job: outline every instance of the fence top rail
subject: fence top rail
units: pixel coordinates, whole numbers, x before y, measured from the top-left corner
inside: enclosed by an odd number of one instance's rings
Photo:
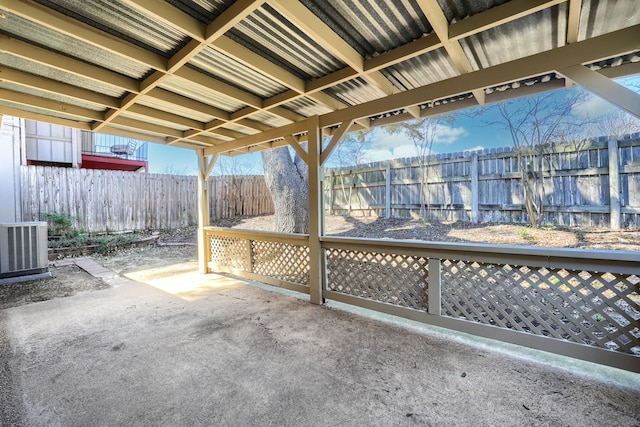
[[[446,258],[487,262],[523,264],[546,266],[557,268],[581,268],[596,271],[624,272],[630,274],[640,274],[640,252],[605,250],[589,250],[573,248],[557,248],[522,246],[494,245],[474,243],[451,243],[381,239],[333,237],[323,236],[321,240],[323,247],[362,248],[391,250],[396,249],[414,252],[419,252],[434,258]]]
[[[242,238],[256,240],[270,240],[296,244],[298,245],[303,244],[308,244],[309,236],[306,234],[297,234],[261,231],[246,229],[233,229],[224,227],[208,226],[203,228],[207,234],[221,234],[225,236]]]

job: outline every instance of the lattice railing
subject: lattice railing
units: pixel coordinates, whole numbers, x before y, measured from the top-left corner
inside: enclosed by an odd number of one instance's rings
[[[333,291],[345,294],[419,310],[425,310],[428,304],[427,288],[428,266],[428,259],[424,257],[398,254],[331,248],[325,248],[327,277],[327,289]]]
[[[246,239],[234,237],[217,235],[209,235],[210,262],[218,265],[240,270],[247,271],[251,271],[250,261],[248,257],[250,241]]]
[[[275,278],[289,282],[309,286],[309,250],[308,246],[302,246],[289,243],[278,242],[263,240],[252,240],[253,273]]]
[[[209,245],[209,262],[215,265],[217,269],[230,270],[236,273],[245,272],[258,276],[304,286],[309,286],[309,250],[307,238],[303,236],[297,236],[239,230],[225,230],[212,227],[205,230]]]
[[[582,269],[574,270],[559,268],[529,267],[510,264],[496,264],[446,259],[441,261],[442,275],[442,307],[444,315],[496,326],[632,354],[640,355],[640,311],[639,278],[633,274],[599,273]]]
[[[324,271],[311,271],[309,237],[230,230],[208,230],[212,263],[248,272],[250,278],[269,278],[274,285],[293,284],[291,289],[312,293],[328,298],[442,326],[607,364],[639,372],[633,367],[640,356],[640,265],[637,254],[623,251],[584,251],[568,249],[507,247],[472,244],[453,244],[322,237],[320,244],[322,259],[315,264]],[[321,289],[310,287],[310,274],[319,274]]]

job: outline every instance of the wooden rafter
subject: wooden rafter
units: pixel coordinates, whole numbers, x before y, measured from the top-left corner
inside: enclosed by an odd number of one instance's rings
[[[425,15],[433,27],[434,31],[441,41],[445,50],[460,73],[468,73],[474,70],[472,65],[463,50],[458,40],[453,40],[449,38],[449,24],[441,8],[436,0],[418,0],[418,4]],[[480,105],[485,105],[485,93],[483,88],[476,88],[471,91]]]

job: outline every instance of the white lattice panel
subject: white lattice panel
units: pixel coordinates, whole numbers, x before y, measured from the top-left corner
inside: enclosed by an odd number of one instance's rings
[[[468,261],[442,260],[442,308],[445,315],[506,328],[633,354],[640,355],[640,296],[638,291],[640,280],[636,275],[629,275],[521,266],[505,264],[488,264]]]
[[[252,240],[253,273],[274,278],[285,281],[308,286],[309,284],[309,248],[306,246],[295,245],[287,243],[258,240]]]
[[[250,271],[250,267],[248,258],[249,242],[245,239],[223,236],[209,235],[210,249],[210,261],[218,265],[242,270],[246,271]]]
[[[428,266],[428,261],[426,257],[337,249],[326,249],[327,289],[346,294],[415,309],[426,310],[428,306],[427,288]]]

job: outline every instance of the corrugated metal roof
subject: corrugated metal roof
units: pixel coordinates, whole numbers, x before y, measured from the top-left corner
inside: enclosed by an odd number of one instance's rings
[[[270,97],[287,90],[287,88],[262,74],[219,52],[212,48],[208,47],[189,62],[193,65],[210,74],[219,78],[223,81],[262,97]]]
[[[634,25],[640,24],[640,2],[637,0],[600,0],[598,1],[583,1],[581,12],[578,40],[594,37]],[[640,34],[637,35],[640,39]]]
[[[134,78],[140,78],[149,72],[149,68],[134,61],[131,61],[88,43],[83,42],[15,15],[7,11],[3,20],[2,31],[7,33],[16,38],[24,40],[29,40],[34,44],[86,61]]]
[[[128,118],[162,126],[177,130],[184,131],[188,130],[191,128],[184,126],[178,124],[155,118],[132,112],[128,111],[125,111],[120,114],[121,117]]]
[[[455,22],[493,8],[509,1],[510,0],[438,0],[438,2],[449,22]]]
[[[223,95],[212,89],[176,76],[169,76],[159,87],[179,94],[185,96],[226,111],[231,112],[239,110],[245,106],[243,103]]]
[[[252,115],[251,119],[252,119],[269,126],[276,127],[284,126],[291,123],[290,121],[282,118],[276,115],[266,112],[257,112],[256,114]]]
[[[125,91],[103,83],[65,71],[43,65],[39,63],[30,61],[8,54],[0,52],[0,64],[7,67],[20,71],[51,79],[60,82],[83,88],[102,94],[108,95],[114,97],[121,97],[126,93]]]
[[[205,123],[214,120],[214,117],[203,112],[188,108],[187,108],[149,96],[143,96],[138,102],[138,104],[164,111],[169,111],[174,114],[200,121]]]
[[[300,31],[296,26],[282,17],[278,12],[268,5],[264,5],[239,23],[235,28],[229,31],[228,36],[291,73],[303,79],[314,79],[343,68],[344,64],[319,43]]]
[[[72,97],[56,93],[47,92],[37,89],[5,81],[0,80],[0,88],[14,91],[15,92],[26,94],[49,100],[56,101],[65,104],[73,105],[95,111],[104,111],[105,109],[102,105]]]
[[[34,0],[37,4],[15,0],[0,2],[3,15],[1,33],[5,34],[6,52],[0,54],[1,66],[11,70],[2,86],[5,105],[22,93],[97,112],[102,107],[67,96],[75,87],[128,101],[121,107],[97,116],[94,127],[110,126],[104,122],[120,116],[183,131],[189,122],[195,131],[216,118],[235,120],[233,113],[242,112],[242,117],[276,128],[313,115],[322,115],[344,108],[337,102],[328,107],[307,98],[297,98],[304,87],[321,92],[351,107],[383,98],[389,92],[428,88],[414,93],[420,98],[429,98],[428,85],[449,79],[461,73],[452,60],[453,50],[438,49],[424,54],[434,37],[423,38],[434,31],[421,7],[432,8],[434,3],[415,0],[286,0],[234,3],[242,16],[223,34],[283,70],[261,70],[253,54],[237,60],[231,43],[201,45],[201,35],[205,28],[227,28],[224,21],[234,0],[169,0],[163,1],[99,0]],[[565,46],[568,30],[569,2],[547,7],[550,2],[519,2],[515,10],[533,6],[536,12],[506,23],[500,19],[482,31],[458,40],[468,61],[483,77],[473,89],[473,79],[461,79],[466,88],[452,88],[438,100],[403,97],[388,98],[393,105],[377,102],[358,109],[344,109],[329,120],[365,112],[368,118],[390,114],[401,116],[407,105],[467,101],[470,94],[452,95],[477,89],[509,92],[515,87],[556,78],[552,66],[535,72],[540,75],[531,79],[522,69],[498,74],[499,79],[488,78],[493,66]],[[633,41],[633,26],[640,25],[640,8],[637,0],[582,0],[578,32],[579,46],[566,46],[564,51],[595,69],[639,61],[637,36]],[[479,15],[503,4],[506,0],[437,0],[441,8],[433,15],[444,14],[450,24]],[[139,47],[120,54],[110,52],[124,45],[118,41],[105,48],[93,44],[114,37]],[[626,28],[614,36],[610,47],[590,43],[590,38]],[[172,117],[132,107],[137,104],[182,116],[195,122],[175,117],[169,126],[164,122]],[[58,95],[40,89],[44,79],[30,79],[30,74],[68,85],[53,85]],[[57,105],[50,111],[37,107],[23,107],[27,112],[60,117]],[[231,122],[222,126],[239,134],[255,132],[249,128]],[[51,17],[61,12],[65,17],[42,24],[48,11],[41,8],[50,8]],[[606,75],[623,75],[638,69],[632,66],[610,72]],[[138,54],[159,71],[154,71],[131,56]],[[302,80],[287,86],[288,72]],[[131,124],[128,131],[149,133]],[[173,68],[164,71],[164,57]],[[590,45],[599,53],[589,57]],[[105,105],[118,105],[111,100],[104,99]],[[41,56],[42,47],[50,53]],[[307,31],[311,26],[320,32]],[[337,36],[346,43],[335,42]],[[167,132],[172,139],[176,132]]]
[[[407,90],[426,85],[452,77],[460,74],[450,58],[442,48],[438,50],[426,53],[382,70],[383,74],[393,82],[395,86],[403,90]]]
[[[415,1],[406,1],[383,0],[372,2],[364,0],[302,0],[301,2],[328,25],[332,30],[363,56],[369,58],[375,54],[387,51],[421,37],[432,32],[431,26]]]
[[[82,117],[58,111],[59,110],[50,110],[33,106],[16,103],[9,100],[4,99],[0,99],[0,107],[5,107],[12,108],[29,112],[48,116],[58,118],[65,119],[77,122],[84,123],[89,123],[90,121]]]
[[[308,117],[315,115],[319,115],[327,113],[331,111],[331,109],[312,100],[308,98],[304,97],[290,102],[283,105],[283,107],[302,115]]]
[[[97,27],[103,31],[134,44],[168,57],[172,55],[189,40],[185,34],[166,25],[158,25],[158,23],[119,0],[111,0],[107,2],[99,0],[35,0],[41,4]]]
[[[210,23],[217,16],[231,5],[236,0],[195,0],[191,1],[177,0],[166,0],[178,9],[205,24]]]
[[[362,78],[356,78],[323,91],[341,100],[349,105],[355,105],[380,98],[386,95],[380,90],[380,89],[371,85]]]
[[[461,44],[474,69],[486,68],[565,45],[567,29],[566,24],[566,17],[567,11],[566,4],[561,4],[490,29],[461,40]],[[547,37],[539,36],[542,31]]]

